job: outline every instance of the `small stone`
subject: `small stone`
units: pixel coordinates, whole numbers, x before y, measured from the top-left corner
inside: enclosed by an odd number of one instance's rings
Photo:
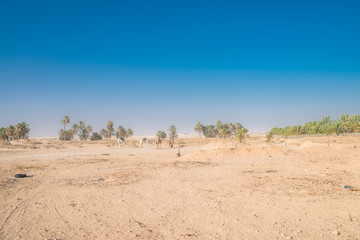
[[[335,231],[331,233],[334,235],[337,236],[341,235],[340,234],[340,232],[339,231]]]

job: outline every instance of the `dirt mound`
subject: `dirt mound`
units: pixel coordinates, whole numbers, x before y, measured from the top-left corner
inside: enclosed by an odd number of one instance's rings
[[[216,157],[225,158],[223,157],[232,158],[244,158],[242,157],[251,158],[269,158],[281,156],[289,156],[293,155],[298,152],[289,148],[285,148],[284,146],[276,145],[271,144],[262,146],[255,146],[242,144],[244,145],[238,145],[238,148],[230,147],[224,148],[208,149],[200,150],[190,154],[184,156],[183,159],[208,159]],[[220,144],[216,143],[210,146],[219,146]],[[221,146],[226,146],[225,144]]]
[[[211,149],[228,148],[236,148],[236,146],[240,143],[238,143],[234,140],[228,140],[223,139],[219,140],[216,140],[212,141],[204,146],[203,148],[206,149]]]
[[[302,149],[309,148],[320,147],[324,147],[326,146],[327,148],[327,144],[322,143],[318,143],[312,142],[306,141],[308,142],[305,142],[301,144],[300,144],[299,148]]]

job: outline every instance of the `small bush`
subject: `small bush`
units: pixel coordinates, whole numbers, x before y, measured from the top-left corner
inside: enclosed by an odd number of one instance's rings
[[[271,141],[273,137],[273,132],[271,131],[269,132],[267,132],[266,137],[267,142],[271,142]]]
[[[91,141],[95,141],[102,140],[103,139],[101,135],[99,133],[95,132],[93,132],[92,136],[90,138]]]

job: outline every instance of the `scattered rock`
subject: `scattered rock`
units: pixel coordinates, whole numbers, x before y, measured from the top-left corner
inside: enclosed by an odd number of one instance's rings
[[[335,231],[331,233],[334,235],[337,236],[341,235],[340,234],[340,232],[339,231]]]

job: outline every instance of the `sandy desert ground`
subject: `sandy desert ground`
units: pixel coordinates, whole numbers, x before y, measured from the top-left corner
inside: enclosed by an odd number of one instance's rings
[[[264,137],[250,137],[240,144],[232,140],[206,139],[181,139],[176,142],[181,145],[181,157],[176,157],[178,149],[170,149],[165,145],[158,151],[153,144],[140,149],[134,139],[120,149],[108,141],[93,143],[63,143],[57,140],[32,140],[11,145],[2,145],[0,152],[0,239],[180,239],[360,239],[360,136],[309,137],[289,139],[276,138],[272,143],[267,143]],[[14,178],[15,173],[24,173],[34,176],[21,179]]]

